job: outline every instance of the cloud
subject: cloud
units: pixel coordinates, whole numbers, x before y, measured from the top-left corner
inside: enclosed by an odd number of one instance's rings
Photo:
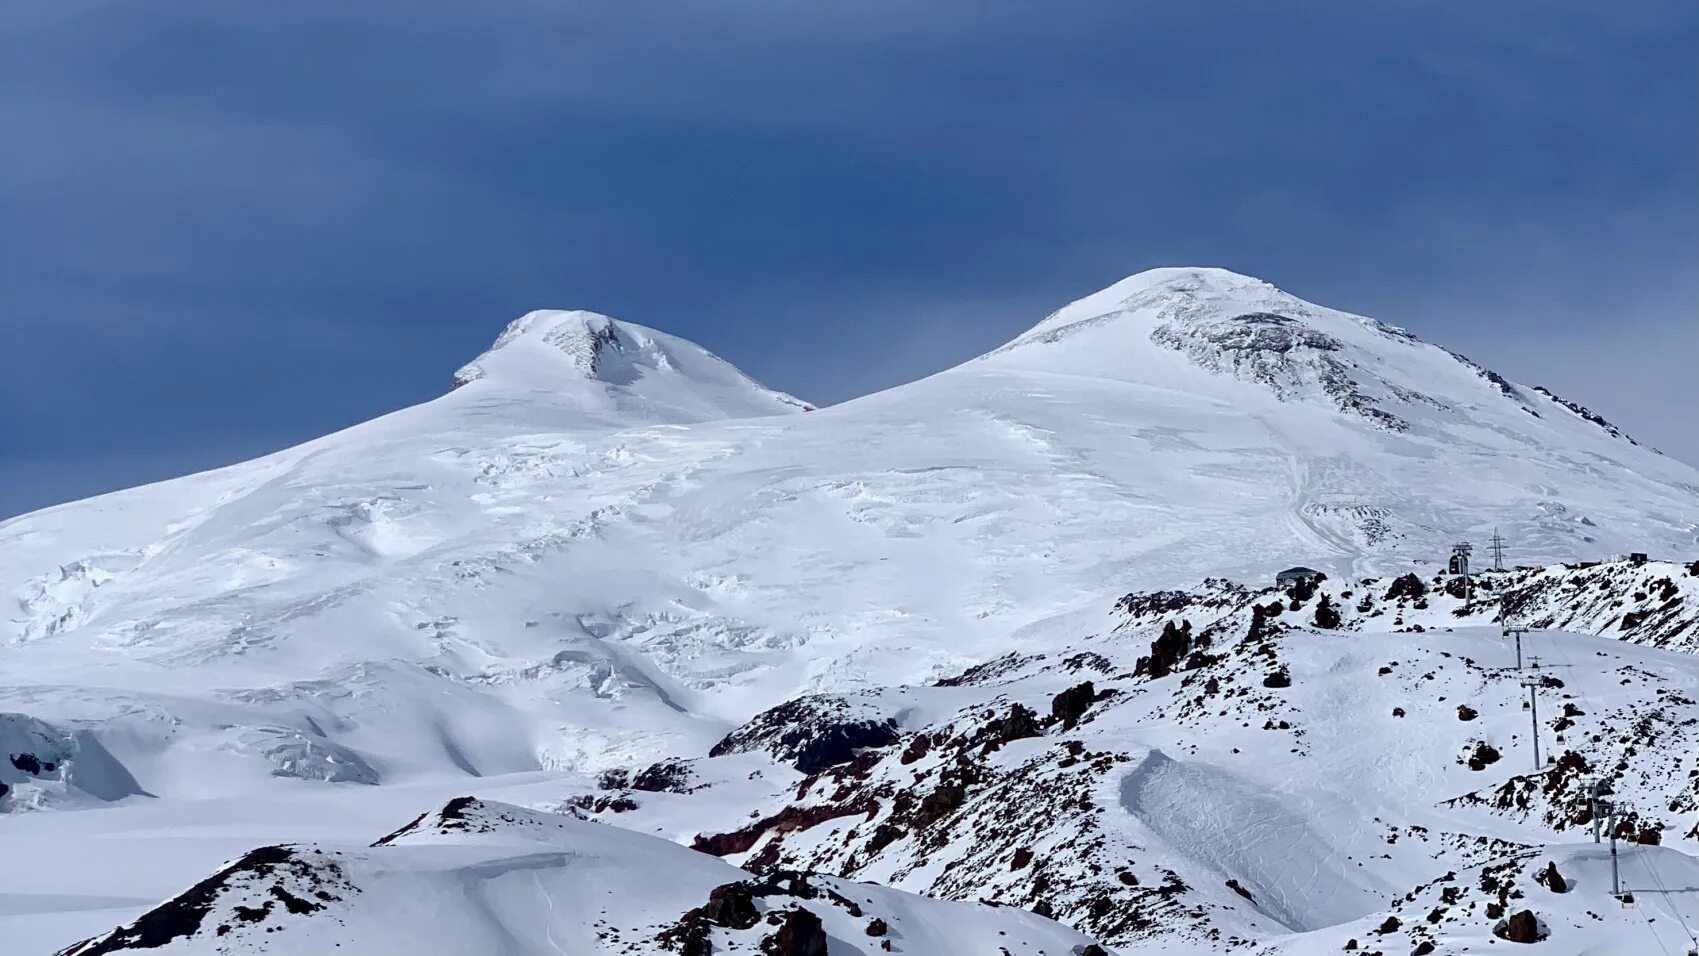
[[[755,0],[594,4],[361,1],[335,5],[115,1],[8,8],[0,19],[0,262],[0,347],[29,357],[0,381],[0,465],[50,474],[76,468],[75,488],[118,487],[157,473],[131,464],[148,448],[183,449],[241,434],[293,440],[430,396],[511,317],[540,306],[591,307],[694,338],[780,387],[834,401],[956,363],[1017,333],[1057,305],[1153,264],[1218,264],[1263,276],[1308,298],[1385,317],[1494,365],[1592,355],[1595,375],[1575,374],[1575,398],[1648,435],[1678,431],[1668,407],[1632,397],[1684,326],[1670,288],[1690,287],[1698,259],[1699,94],[1688,81],[1699,43],[1699,11],[1662,3],[1270,4],[981,3],[802,5]],[[1642,350],[1593,348],[1597,323],[1584,300],[1640,315]],[[51,501],[0,479],[0,514]]]

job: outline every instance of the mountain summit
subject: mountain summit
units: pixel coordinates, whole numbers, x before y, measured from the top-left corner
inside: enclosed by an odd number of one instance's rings
[[[1638,444],[1607,421],[1543,388],[1519,386],[1459,354],[1421,341],[1404,329],[1374,319],[1317,306],[1258,279],[1215,268],[1165,268],[1142,272],[1061,308],[1027,332],[983,358],[993,364],[1100,376],[1238,399],[1237,390],[1218,379],[1250,383],[1279,400],[1318,402],[1392,432],[1418,431],[1443,440],[1447,434],[1462,439],[1473,429],[1518,430],[1517,416],[1556,417],[1559,430],[1576,417],[1609,436]],[[1513,421],[1492,423],[1478,419],[1504,414]]]
[[[487,351],[457,371],[452,382],[456,390],[476,382],[502,389],[577,394],[597,404],[610,402],[640,416],[679,423],[812,410],[805,401],[765,388],[730,364],[691,341],[593,312],[542,310],[529,313],[509,324]]]

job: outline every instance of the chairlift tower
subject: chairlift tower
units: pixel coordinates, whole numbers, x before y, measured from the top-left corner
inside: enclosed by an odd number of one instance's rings
[[[1449,575],[1454,578],[1462,578],[1464,583],[1466,609],[1472,607],[1473,591],[1469,565],[1472,545],[1467,541],[1455,543],[1452,547],[1452,552],[1448,561],[1447,570]]]
[[[1608,805],[1607,797],[1614,795],[1614,790],[1607,779],[1603,777],[1594,779],[1590,784],[1588,794],[1593,841],[1596,844],[1601,842],[1600,832],[1603,821],[1604,807]]]
[[[1634,906],[1633,893],[1624,893],[1621,888],[1617,844],[1617,826],[1626,809],[1613,799],[1595,798],[1603,816],[1609,840],[1612,878],[1612,895],[1625,907]]]
[[[1538,674],[1538,657],[1531,659],[1532,666],[1536,673],[1524,676],[1520,682],[1528,690],[1532,729],[1531,739],[1535,773],[1539,773],[1543,768],[1539,750],[1540,733],[1537,707],[1538,691],[1543,682],[1543,677]]]
[[[1523,636],[1530,632],[1528,627],[1520,625],[1507,625],[1502,626],[1502,636],[1506,638],[1514,638],[1516,654],[1516,669],[1521,670],[1523,665],[1522,644]]]

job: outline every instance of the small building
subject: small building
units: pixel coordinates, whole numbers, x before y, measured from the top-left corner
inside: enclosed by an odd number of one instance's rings
[[[1302,584],[1313,584],[1325,579],[1325,574],[1312,568],[1297,566],[1276,573],[1276,586],[1282,588],[1288,588]]]
[[[1631,565],[1638,566],[1644,565],[1648,562],[1649,558],[1648,554],[1644,552],[1632,552],[1627,555],[1627,560]]]

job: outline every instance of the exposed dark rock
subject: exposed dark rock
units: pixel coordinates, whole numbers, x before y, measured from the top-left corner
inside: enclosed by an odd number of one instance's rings
[[[1032,851],[1026,847],[1020,847],[1015,850],[1011,862],[1011,870],[1019,870],[1023,869],[1029,865],[1033,857]]]
[[[1341,614],[1328,596],[1324,594],[1319,600],[1315,609],[1313,620],[1314,626],[1319,629],[1331,630],[1339,628],[1342,622]]]
[[[1387,935],[1399,931],[1402,925],[1401,921],[1396,916],[1388,916],[1378,929],[1378,933],[1382,935]]]
[[[43,771],[41,763],[35,755],[30,753],[12,754],[10,760],[13,766],[20,771],[33,775],[40,775]]]
[[[827,695],[793,700],[763,712],[718,742],[710,751],[710,757],[764,749],[780,759],[790,760],[799,771],[809,775],[852,761],[859,749],[889,746],[896,743],[899,737],[896,722],[891,719],[845,719],[850,712],[842,700]]]
[[[1261,683],[1265,688],[1276,689],[1287,688],[1291,686],[1290,672],[1283,665],[1281,668],[1266,675]]]
[[[880,937],[885,936],[888,931],[888,926],[885,920],[876,917],[871,920],[867,926],[865,931],[867,936],[874,937]]]
[[[1478,711],[1466,704],[1460,704],[1457,709],[1457,715],[1459,720],[1465,722],[1473,721],[1479,716]]]
[[[1295,611],[1304,603],[1314,596],[1320,582],[1327,578],[1324,574],[1319,573],[1299,578],[1286,592],[1290,600],[1290,609]]]
[[[1012,705],[1008,715],[988,722],[972,739],[972,743],[981,747],[981,753],[992,753],[1011,741],[1040,736],[1043,732],[1035,712],[1022,704],[1017,703]]]
[[[1235,879],[1229,878],[1225,883],[1226,887],[1245,899],[1254,903],[1255,901],[1253,895]]]
[[[1393,580],[1386,594],[1386,600],[1411,599],[1419,599],[1426,595],[1427,589],[1421,578],[1413,573],[1408,573]]]
[[[1097,698],[1093,682],[1085,681],[1058,694],[1052,699],[1051,708],[1052,720],[1060,722],[1066,727],[1073,727]]]
[[[808,910],[797,908],[786,911],[776,933],[765,938],[762,943],[762,952],[768,956],[828,956],[828,939],[820,919]]]
[[[286,846],[268,846],[253,850],[223,869],[137,919],[102,938],[86,940],[63,951],[62,956],[95,956],[122,951],[159,948],[181,938],[194,936],[221,895],[238,883],[248,890],[264,882],[269,899],[256,907],[236,907],[238,918],[258,922],[270,916],[276,903],[291,914],[304,915],[324,909],[325,904],[342,899],[332,889],[345,892],[350,888],[340,883],[340,871],[328,861],[310,862]],[[285,874],[295,877],[314,887],[317,902],[300,897],[272,880]]]
[[[630,788],[638,791],[655,792],[688,793],[693,773],[688,765],[674,761],[662,761],[650,766],[631,779]]]
[[[831,819],[847,816],[872,813],[877,809],[878,803],[870,798],[863,798],[844,804],[830,804],[810,807],[788,806],[776,814],[759,819],[738,830],[720,834],[701,834],[695,837],[692,844],[693,849],[718,856],[747,852],[769,830],[783,833],[795,830],[805,830]]]
[[[1554,861],[1549,861],[1547,867],[1534,877],[1537,882],[1545,886],[1554,893],[1568,893],[1568,884],[1559,872]]]
[[[1478,742],[1474,751],[1468,759],[1467,764],[1472,771],[1482,771],[1487,766],[1497,762],[1501,758],[1501,754],[1492,746],[1484,742]]]
[[[1147,675],[1154,679],[1165,677],[1174,672],[1178,663],[1186,658],[1192,647],[1191,623],[1187,622],[1184,627],[1179,627],[1169,620],[1157,640],[1152,642],[1149,655],[1139,659],[1135,665],[1134,673]]]
[[[914,825],[918,828],[924,828],[942,819],[962,806],[966,799],[966,790],[959,785],[943,784],[931,792],[921,801],[919,809],[915,816]]]
[[[715,925],[733,929],[746,929],[754,926],[760,920],[760,912],[756,907],[749,886],[742,881],[722,885],[712,890],[703,911],[704,918]]]
[[[915,736],[900,757],[900,761],[904,766],[917,761],[922,758],[931,750],[932,740],[930,735],[922,733]]]
[[[1411,951],[1411,956],[1428,956],[1435,952],[1436,946],[1432,941],[1427,940],[1423,940]]]
[[[1499,927],[1495,929],[1495,935],[1508,941],[1520,943],[1537,943],[1543,939],[1536,916],[1529,910],[1522,910],[1513,914]]]

